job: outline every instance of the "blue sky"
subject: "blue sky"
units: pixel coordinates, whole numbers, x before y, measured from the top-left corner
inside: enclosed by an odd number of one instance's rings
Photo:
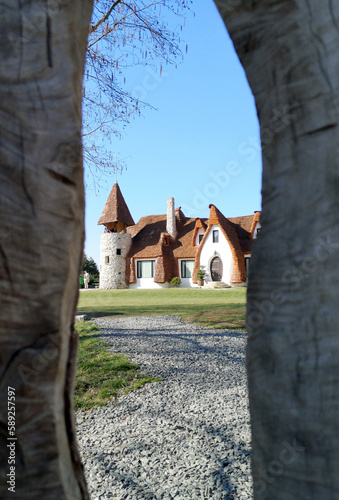
[[[188,52],[179,68],[165,67],[161,78],[152,68],[143,67],[134,70],[127,75],[126,86],[158,110],[147,109],[126,128],[121,140],[113,137],[109,146],[113,154],[117,150],[118,158],[125,159],[128,169],[118,176],[118,183],[135,222],[145,215],[166,213],[166,199],[173,195],[176,207],[181,206],[186,216],[209,217],[208,204],[213,203],[227,217],[248,215],[261,208],[261,158],[258,122],[253,97],[231,42],[212,0],[194,0],[193,7],[196,16],[189,15],[182,35],[188,45]],[[86,191],[86,233],[85,252],[99,264],[100,246],[100,235],[104,230],[97,223],[115,179],[113,174],[96,194],[91,188]]]

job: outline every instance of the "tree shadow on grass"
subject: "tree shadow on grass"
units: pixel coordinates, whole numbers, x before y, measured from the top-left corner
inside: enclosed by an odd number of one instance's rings
[[[211,315],[215,317],[224,315],[227,317],[231,312],[235,315],[241,313],[245,314],[245,304],[241,303],[236,303],[226,304],[222,303],[218,304],[202,304],[181,302],[169,303],[156,303],[145,300],[144,302],[138,303],[120,304],[114,301],[109,305],[105,305],[97,304],[94,311],[94,306],[85,306],[79,307],[78,314],[86,314],[92,318],[109,317],[124,317],[167,315],[175,315],[190,318],[197,321],[203,315]]]

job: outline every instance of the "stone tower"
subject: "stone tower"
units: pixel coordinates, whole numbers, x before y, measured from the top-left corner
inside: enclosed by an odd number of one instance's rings
[[[126,257],[131,245],[131,235],[126,232],[127,227],[135,224],[118,185],[116,181],[112,189],[98,223],[105,226],[105,232],[101,235],[100,246],[100,289],[118,289],[127,288],[126,279]]]

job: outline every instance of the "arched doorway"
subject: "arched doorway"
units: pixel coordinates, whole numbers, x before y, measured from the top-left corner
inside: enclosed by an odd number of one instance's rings
[[[223,266],[222,261],[220,257],[217,256],[212,259],[210,266],[210,269],[212,281],[221,281],[222,277],[223,270]]]

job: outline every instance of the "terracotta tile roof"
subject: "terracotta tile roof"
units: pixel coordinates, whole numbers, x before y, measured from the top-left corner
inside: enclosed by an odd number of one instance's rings
[[[136,258],[154,258],[161,255],[166,247],[163,242],[163,235],[166,235],[166,214],[164,215],[150,216],[142,217],[136,225],[127,229],[127,232],[131,234],[132,238],[132,246],[128,256]],[[177,221],[177,230],[178,234],[176,240],[171,242],[169,246],[171,249],[175,258],[194,258],[196,253],[196,249],[192,244],[192,237],[197,219],[184,217]]]
[[[206,219],[197,218],[196,221],[194,232],[192,238],[192,245],[195,246],[196,244],[196,239],[199,229],[203,229],[203,233],[205,233],[207,228]]]
[[[146,216],[141,218],[137,224],[131,227],[127,228],[127,232],[132,235],[132,245],[128,255],[129,257],[138,258],[154,258],[162,254],[161,233],[166,232],[166,215],[153,215],[151,216]]]
[[[236,225],[236,227],[238,234],[241,247],[244,253],[250,253],[252,248],[254,230],[257,223],[260,219],[260,212],[258,211],[252,215],[232,218],[227,219],[231,222]]]
[[[186,218],[184,214],[181,209],[181,207],[177,207],[179,208],[175,209],[175,214],[177,221],[179,221],[184,222]]]
[[[128,226],[134,225],[135,224],[119,187],[117,183],[115,183],[108,198],[104,208],[101,216],[98,222],[98,225],[102,224],[105,225],[118,222],[125,224]]]
[[[133,258],[128,258],[127,256],[126,261],[126,284],[135,284],[137,281],[135,270],[135,262]]]
[[[157,283],[164,283],[171,280],[173,277],[178,275],[176,271],[176,262],[172,255],[164,253],[166,254],[156,258],[154,281]]]
[[[255,215],[256,214],[252,214],[252,215],[238,217],[228,218],[229,221],[235,224],[240,226],[246,233],[250,233],[253,222]]]
[[[258,222],[260,222],[261,213],[260,211],[256,211],[254,214],[253,222],[250,231],[252,239],[253,237],[254,231],[256,226]]]

